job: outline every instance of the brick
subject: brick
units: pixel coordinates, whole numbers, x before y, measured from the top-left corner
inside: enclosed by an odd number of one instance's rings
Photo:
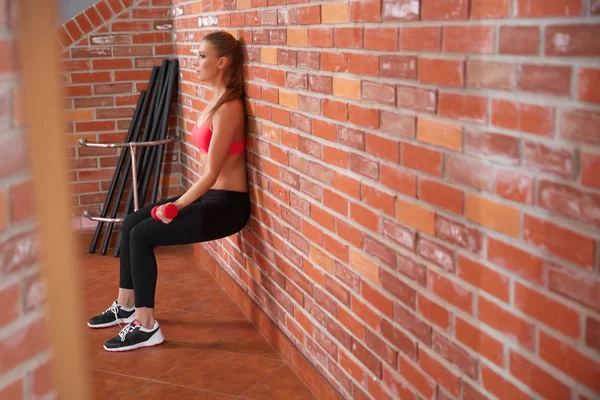
[[[472,0],[470,7],[470,17],[473,19],[504,19],[511,16],[511,4],[510,0]]]
[[[572,57],[576,56],[583,57],[596,57],[600,56],[600,43],[592,39],[600,34],[600,25],[594,24],[567,24],[565,25],[551,25],[546,27],[545,32],[545,48],[544,52],[546,56],[565,56]],[[573,0],[561,0],[555,3],[559,5],[565,1],[573,2]]]
[[[360,182],[352,177],[342,174],[334,170],[334,183],[333,185],[335,189],[339,190],[348,195],[358,199],[360,198]]]
[[[600,156],[592,153],[584,152],[581,156],[581,164],[580,168],[581,174],[581,182],[583,185],[598,188],[600,188],[600,175],[596,172],[600,170]]]
[[[361,81],[354,79],[347,79],[335,77],[333,79],[333,94],[336,96],[357,100],[361,100]]]
[[[382,14],[381,1],[379,0],[359,0],[350,2],[350,18],[352,22],[380,22]]]
[[[405,329],[413,335],[419,340],[429,346],[432,344],[432,329],[430,325],[412,312],[408,311],[398,303],[395,303],[394,308],[394,321],[398,323],[403,329]]]
[[[456,336],[459,341],[476,352],[489,360],[498,366],[503,367],[505,363],[504,356],[504,347],[502,343],[477,327],[460,318],[456,318],[455,323]]]
[[[46,334],[44,328],[44,319],[38,319],[21,328],[19,337],[9,337],[0,342],[0,348],[2,351],[4,361],[0,370],[0,374],[4,374],[29,359],[49,348],[49,346]]]
[[[517,88],[524,91],[562,96],[569,96],[570,94],[572,67],[562,66],[551,66],[524,64],[517,67]]]
[[[554,111],[552,108],[538,105],[513,102],[508,100],[498,100],[494,99],[492,102],[492,124],[503,128],[521,131],[542,136],[551,136],[554,128]]]
[[[522,173],[511,170],[496,170],[496,182],[495,193],[507,199],[527,204],[533,204],[534,184],[532,177]]]
[[[570,109],[572,110],[563,110],[560,115],[560,137],[572,141],[596,145],[600,144],[600,120],[600,113],[586,110]]]
[[[347,53],[348,63],[348,72],[358,75],[366,75],[376,77],[380,77],[380,57],[376,55],[365,54],[351,53]]]
[[[468,19],[468,2],[460,0],[423,0],[421,7],[421,16],[422,20],[464,20]]]
[[[535,290],[525,286],[519,283],[515,283],[515,307],[523,312],[548,326],[553,328],[573,338],[578,338],[581,333],[580,331],[579,314],[574,310],[562,304]],[[549,314],[547,310],[553,310]]]
[[[19,317],[20,309],[20,287],[18,283],[15,283],[1,290],[0,291],[0,300],[5,306],[0,314],[0,327],[3,327],[8,324],[14,321]]]
[[[362,80],[362,101],[371,101],[392,106],[396,105],[396,93],[395,86],[390,84],[383,84],[375,82],[367,81]]]
[[[361,367],[353,361],[350,357],[346,355],[346,352],[340,350],[339,357],[339,363],[342,368],[357,381],[360,382],[364,381],[365,377],[365,373]]]
[[[514,75],[514,69],[512,64],[474,60],[468,60],[466,66],[466,86],[470,88],[483,88],[505,90],[509,90],[513,87]]]
[[[478,313],[480,321],[500,332],[510,340],[533,352],[534,350],[534,342],[535,334],[534,325],[520,317],[490,301],[480,296]]]
[[[15,225],[34,217],[35,211],[33,192],[33,182],[30,180],[26,180],[12,185],[10,189],[10,202],[11,206],[10,210],[11,220],[11,224]]]
[[[441,122],[423,117],[418,117],[417,130],[417,139],[420,141],[452,150],[461,150],[462,146],[462,127],[459,125],[451,123]]]
[[[410,80],[417,80],[417,58],[413,56],[395,55],[382,55],[380,58],[380,76],[386,78],[390,78]]]
[[[419,241],[418,250],[418,254],[422,257],[437,265],[443,269],[450,272],[454,272],[454,256],[453,251],[433,241],[422,238]]]
[[[346,71],[348,67],[348,63],[346,54],[342,53],[334,53],[322,52],[321,55],[321,69],[326,71],[335,72],[342,72]]]
[[[409,337],[405,333],[398,329],[391,323],[386,320],[382,320],[381,327],[381,332],[384,338],[385,338],[397,348],[412,359],[415,360],[416,358],[416,343]]]
[[[419,82],[428,84],[444,86],[463,87],[464,85],[464,61],[445,59],[420,58],[418,64],[418,76]]]
[[[403,141],[401,151],[401,157],[402,165],[436,176],[441,176],[442,166],[442,155],[439,151],[426,148],[421,146],[415,145]]]
[[[287,45],[294,47],[308,47],[308,29],[287,29]],[[267,48],[262,48],[261,50],[265,50]],[[274,47],[272,50],[276,50]]]
[[[325,250],[341,260],[345,263],[349,263],[349,248],[347,245],[343,244],[336,239],[328,235],[324,235],[324,244]],[[347,284],[349,282],[344,282]]]
[[[379,221],[380,219],[378,215],[367,208],[355,203],[350,203],[350,218],[354,221],[372,231],[377,232],[379,225]]]
[[[486,365],[482,365],[481,378],[483,386],[485,389],[501,400],[527,400],[532,397],[526,394],[514,384],[495,372]]]
[[[586,345],[597,350],[600,350],[600,321],[592,318],[591,316],[586,319],[586,328],[585,341]]]
[[[306,25],[321,24],[321,6],[317,5],[315,6],[300,7],[298,10],[298,23],[301,25]]]
[[[362,231],[337,218],[336,218],[335,222],[336,232],[340,238],[345,240],[359,248],[362,248],[363,244],[363,236]]]
[[[519,138],[507,135],[500,134],[470,129],[465,129],[465,152],[485,157],[494,162],[499,162],[505,164],[514,165],[518,164],[520,157],[520,142]],[[489,185],[484,186],[489,187]]]
[[[368,128],[375,129],[379,129],[379,122],[380,118],[378,109],[373,109],[357,106],[353,104],[349,104],[349,121],[354,124]]]
[[[413,365],[411,362],[407,361],[404,357],[400,356],[398,360],[399,360],[399,371],[404,378],[414,387],[426,398],[433,398],[436,391],[436,383]]]
[[[484,123],[488,120],[487,111],[488,98],[479,96],[474,96],[445,92],[440,92],[438,95],[438,110],[440,116],[464,121]]]
[[[328,99],[324,99],[322,105],[323,109],[322,110],[323,116],[340,121],[345,122],[348,120],[348,104],[337,101]]]
[[[534,283],[543,284],[544,266],[544,260],[534,255],[524,251],[518,248],[493,238],[488,238],[487,251],[487,257],[489,261]]]
[[[427,352],[423,350],[419,350],[419,365],[423,370],[426,373],[444,388],[450,392],[453,396],[458,396],[460,391],[460,378],[442,363],[434,358]]]
[[[544,250],[589,269],[593,267],[595,246],[593,239],[568,229],[563,228],[550,222],[539,219],[529,215],[525,215],[523,225],[523,238],[526,242],[544,249]]]
[[[437,109],[437,91],[432,89],[426,89],[418,87],[406,85],[397,85],[397,108],[406,109],[415,111],[431,113],[436,113]]]
[[[407,51],[418,51],[439,52],[441,49],[442,31],[440,27],[423,26],[412,26],[410,27],[402,27],[400,33],[400,50]]]
[[[510,370],[512,375],[543,396],[548,399],[553,399],[557,400],[570,397],[571,393],[570,388],[537,365],[526,358],[512,351],[510,353]]]
[[[349,153],[348,157],[349,165],[349,169],[352,171],[373,179],[378,179],[379,175],[379,162],[374,161],[370,160],[359,154],[353,153]]]
[[[457,189],[430,179],[423,178],[419,178],[418,183],[418,198],[431,204],[445,209],[451,212],[461,215],[463,207],[463,192]]]
[[[322,53],[311,51],[298,51],[298,67],[302,68],[306,68],[315,70],[319,70],[320,60],[320,54]]]
[[[350,258],[349,263],[350,267],[362,276],[377,284],[380,284],[380,278],[381,270],[377,264],[351,248],[350,251]]]
[[[582,383],[591,389],[596,392],[600,392],[600,382],[596,379],[600,371],[600,363],[585,355],[575,349],[569,345],[549,335],[543,331],[540,331],[539,344],[539,352],[540,358],[546,361],[578,382]],[[564,362],[568,360],[571,362]]]
[[[384,110],[380,110],[380,130],[384,132],[392,134],[399,137],[410,138],[414,138],[415,132],[416,118],[413,116],[404,115],[386,111]]]
[[[577,99],[583,101],[587,102],[600,103],[600,95],[596,89],[600,84],[600,69],[584,68],[580,68],[579,73],[577,77]]]
[[[499,54],[526,55],[536,55],[539,53],[540,41],[540,29],[536,26],[505,26],[500,26],[499,43]]]
[[[321,23],[326,24],[344,23],[349,21],[350,16],[349,13],[349,6],[348,2],[337,2],[335,3],[326,3],[321,6]]]
[[[313,75],[309,75],[308,81],[309,85],[309,90],[312,91],[324,94],[333,94],[332,85],[332,77]]]
[[[600,196],[589,192],[584,192],[574,187],[552,182],[545,180],[541,180],[538,186],[538,203],[541,207],[549,210],[555,213],[590,224],[599,225],[600,221],[597,214],[600,209]]]
[[[381,286],[393,296],[400,300],[400,302],[404,304],[414,311],[416,308],[417,294],[416,290],[385,270],[381,270]]]
[[[429,321],[446,331],[450,330],[450,314],[446,308],[440,305],[419,293],[418,296],[418,309],[419,313]]]
[[[452,154],[446,157],[445,164],[445,175],[453,181],[479,189],[490,191],[492,189],[493,175],[494,171],[492,166],[487,164],[482,163],[473,158],[463,157]]]
[[[363,28],[355,28],[350,27],[346,28],[334,28],[334,47],[338,48],[361,49],[363,46]]]
[[[492,201],[488,199],[472,194],[467,194],[465,201],[465,217],[469,220],[487,227],[510,236],[518,237],[520,232],[520,211],[516,208]]]
[[[396,218],[402,223],[413,227],[430,235],[435,235],[435,213],[415,203],[410,203],[398,198],[396,200]]]
[[[310,29],[308,32],[308,41],[310,47],[320,47],[329,48],[333,47],[333,28],[323,28],[321,29]]]
[[[395,163],[399,163],[399,153],[400,145],[398,140],[391,140],[378,136],[368,133],[366,136],[366,149],[367,153],[373,156],[381,158]]]
[[[398,50],[398,28],[364,28],[364,48],[368,50],[394,51]]]
[[[481,253],[482,249],[483,235],[480,231],[448,218],[438,215],[436,219],[436,236],[452,244],[468,250],[476,254]]]
[[[472,378],[475,379],[478,375],[479,362],[477,358],[473,357],[457,344],[439,333],[434,331],[432,337],[432,350],[451,363],[457,366],[463,373]]]
[[[548,263],[548,271],[547,286],[550,290],[597,312],[600,311],[600,280],[583,271],[578,271]]]
[[[554,17],[582,16],[582,5],[580,1],[574,0],[557,0],[550,3],[539,0],[519,0],[515,12],[515,16],[521,18],[531,18]]]
[[[19,379],[3,387],[0,391],[0,397],[7,399],[21,399],[25,397],[24,390],[25,385],[24,383],[24,379]]]
[[[489,54],[495,53],[495,29],[491,26],[445,26],[443,30],[443,51],[453,53]]]
[[[380,311],[385,315],[391,318],[393,314],[393,304],[391,300],[378,291],[373,288],[370,284],[363,280],[360,281],[361,288],[360,292],[365,302],[374,307]]]
[[[412,197],[416,197],[416,176],[412,173],[399,168],[395,168],[384,164],[380,165],[380,182],[384,185],[396,191]]]
[[[507,302],[509,301],[509,291],[510,279],[506,276],[481,264],[474,261],[469,258],[459,255],[458,260],[458,276],[462,279],[501,300]],[[479,297],[480,305],[481,306],[482,297]],[[481,317],[481,308],[479,314]]]

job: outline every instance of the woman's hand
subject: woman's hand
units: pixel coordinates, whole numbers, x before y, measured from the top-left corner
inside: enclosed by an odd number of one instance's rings
[[[166,206],[173,203],[166,203],[166,204],[159,206],[156,211],[156,215],[163,223],[168,224],[173,220],[171,219],[170,219],[165,216],[163,211],[165,206]]]

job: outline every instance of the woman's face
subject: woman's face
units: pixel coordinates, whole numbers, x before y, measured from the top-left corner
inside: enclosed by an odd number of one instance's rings
[[[218,57],[216,50],[210,42],[205,40],[200,43],[197,57],[194,63],[194,69],[198,72],[200,81],[212,82],[218,76],[220,68],[220,61],[221,57]]]

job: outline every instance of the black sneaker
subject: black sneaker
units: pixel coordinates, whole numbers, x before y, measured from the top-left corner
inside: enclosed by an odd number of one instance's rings
[[[93,317],[88,321],[87,325],[92,328],[104,328],[123,323],[127,324],[135,320],[135,308],[131,308],[129,309],[125,308],[115,300],[109,308],[99,315]]]
[[[117,336],[105,342],[104,349],[108,351],[128,351],[144,347],[148,347],[158,345],[164,342],[164,337],[157,321],[155,320],[154,325],[152,329],[145,329],[136,319],[122,329]]]

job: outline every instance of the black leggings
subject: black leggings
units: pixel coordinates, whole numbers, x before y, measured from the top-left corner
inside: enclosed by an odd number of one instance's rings
[[[210,241],[230,236],[242,230],[248,222],[250,215],[250,202],[249,193],[233,191],[211,189],[193,203],[179,211],[178,216],[168,224],[150,217],[153,206],[176,201],[180,196],[173,197],[142,208],[126,217],[123,223],[120,251],[120,288],[134,290],[135,308],[145,307],[154,308],[154,301],[157,277],[157,265],[153,247],[186,244]]]

